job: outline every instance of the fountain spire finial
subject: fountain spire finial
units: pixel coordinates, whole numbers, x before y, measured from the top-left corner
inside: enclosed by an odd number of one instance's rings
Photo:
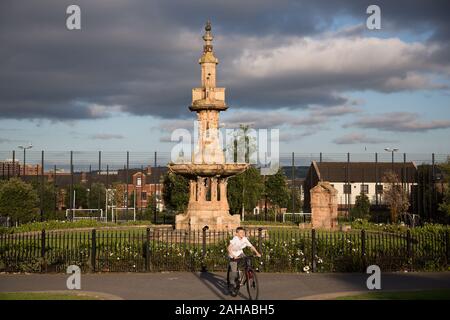
[[[205,27],[205,31],[211,31],[211,22],[208,18],[208,22],[207,20]]]
[[[213,51],[212,40],[213,40],[213,36],[211,31],[212,29],[210,20],[208,20],[205,26],[205,33],[202,38],[205,42],[203,49],[204,53]]]

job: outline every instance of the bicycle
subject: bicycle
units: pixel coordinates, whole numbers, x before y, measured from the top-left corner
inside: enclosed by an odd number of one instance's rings
[[[235,285],[233,286],[230,281],[231,265],[228,266],[227,277],[227,283],[229,291],[231,296],[236,297],[239,293],[241,285],[246,285],[250,300],[257,300],[259,295],[259,289],[257,276],[255,271],[252,266],[252,256],[247,256],[242,258],[236,259],[238,262],[238,276],[235,280]],[[244,269],[242,273],[239,269],[239,263],[241,259],[244,259]]]

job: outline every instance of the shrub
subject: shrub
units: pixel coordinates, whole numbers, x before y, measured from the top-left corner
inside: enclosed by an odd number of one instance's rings
[[[354,207],[352,208],[350,213],[353,218],[368,218],[370,214],[370,201],[367,195],[363,193],[359,194],[361,195],[356,196],[356,199]]]

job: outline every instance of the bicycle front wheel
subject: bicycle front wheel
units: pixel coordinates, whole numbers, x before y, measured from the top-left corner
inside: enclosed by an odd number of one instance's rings
[[[259,289],[258,280],[256,274],[253,270],[248,270],[247,273],[247,279],[246,284],[249,297],[250,300],[257,300],[259,295]]]

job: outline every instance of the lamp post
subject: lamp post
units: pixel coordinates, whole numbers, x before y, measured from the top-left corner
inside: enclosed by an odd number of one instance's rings
[[[400,150],[397,148],[385,148],[384,150],[388,152],[391,152],[392,156],[392,171],[394,171],[394,153]]]
[[[25,146],[19,145],[18,147],[19,149],[23,149],[23,176],[25,176],[26,157],[26,151],[27,149],[31,149],[32,148],[32,144],[31,143],[27,146]]]

